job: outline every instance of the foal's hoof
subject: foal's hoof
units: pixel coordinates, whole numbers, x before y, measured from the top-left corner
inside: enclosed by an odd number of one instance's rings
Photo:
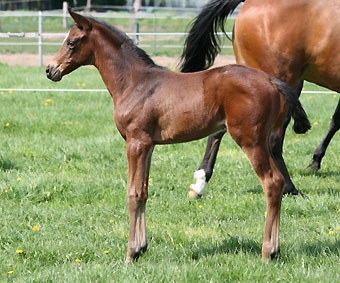
[[[148,245],[147,243],[146,245],[142,246],[141,249],[140,253],[143,254],[147,251]]]
[[[125,263],[129,264],[128,263],[136,262],[141,254],[141,251],[136,252],[134,251],[128,251],[125,262]]]
[[[262,260],[264,263],[268,263],[272,260],[277,258],[279,256],[280,252],[280,247],[276,248],[276,249],[271,246],[273,245],[264,244],[262,248]]]
[[[189,198],[192,199],[196,199],[201,197],[203,195],[198,194],[195,190],[194,191],[192,187],[193,185],[194,184],[190,185],[188,193]]]

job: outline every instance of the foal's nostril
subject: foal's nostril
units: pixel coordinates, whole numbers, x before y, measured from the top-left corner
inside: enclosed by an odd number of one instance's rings
[[[49,72],[49,65],[46,69],[46,73],[48,76]]]

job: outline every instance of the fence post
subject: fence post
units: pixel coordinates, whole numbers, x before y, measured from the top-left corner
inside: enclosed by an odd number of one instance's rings
[[[38,42],[38,52],[39,62],[39,66],[41,66],[43,65],[43,61],[42,46],[42,11],[39,11],[38,14],[39,18],[38,23],[38,37],[39,35]]]
[[[156,19],[156,15],[157,14],[153,13],[153,33],[154,31],[153,42],[152,49],[152,53],[153,55],[155,51],[157,46],[156,40],[156,36],[155,33],[157,32]]]
[[[68,6],[68,2],[64,1],[63,4],[63,27],[66,28],[67,28],[67,18]]]

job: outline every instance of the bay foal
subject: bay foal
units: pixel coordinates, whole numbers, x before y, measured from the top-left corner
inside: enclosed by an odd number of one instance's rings
[[[64,76],[82,65],[92,64],[98,69],[113,99],[115,123],[120,133],[127,143],[128,177],[127,200],[130,218],[130,227],[127,256],[127,261],[136,258],[147,249],[145,211],[148,194],[148,184],[151,156],[155,145],[186,142],[202,138],[222,129],[227,129],[230,135],[245,152],[260,179],[267,201],[267,214],[263,241],[262,256],[265,261],[279,252],[279,229],[281,198],[284,180],[271,155],[269,148],[269,136],[272,130],[282,135],[282,126],[289,107],[296,119],[301,122],[301,127],[306,128],[308,121],[299,102],[284,83],[273,78],[261,71],[239,65],[232,65],[192,74],[175,73],[157,66],[145,52],[134,45],[127,36],[115,28],[97,20],[69,11],[76,24],[71,29],[61,48],[52,60],[46,70],[48,78],[57,82]]]

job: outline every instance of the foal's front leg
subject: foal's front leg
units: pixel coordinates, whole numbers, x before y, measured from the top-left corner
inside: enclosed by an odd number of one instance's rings
[[[145,208],[148,195],[148,183],[149,171],[153,146],[150,142],[143,140],[132,139],[127,141],[127,154],[129,174],[128,181],[127,199],[130,219],[129,222],[129,233],[128,248],[126,262],[128,262],[132,259],[136,259],[139,257],[140,253],[146,251],[147,245],[145,215]]]

